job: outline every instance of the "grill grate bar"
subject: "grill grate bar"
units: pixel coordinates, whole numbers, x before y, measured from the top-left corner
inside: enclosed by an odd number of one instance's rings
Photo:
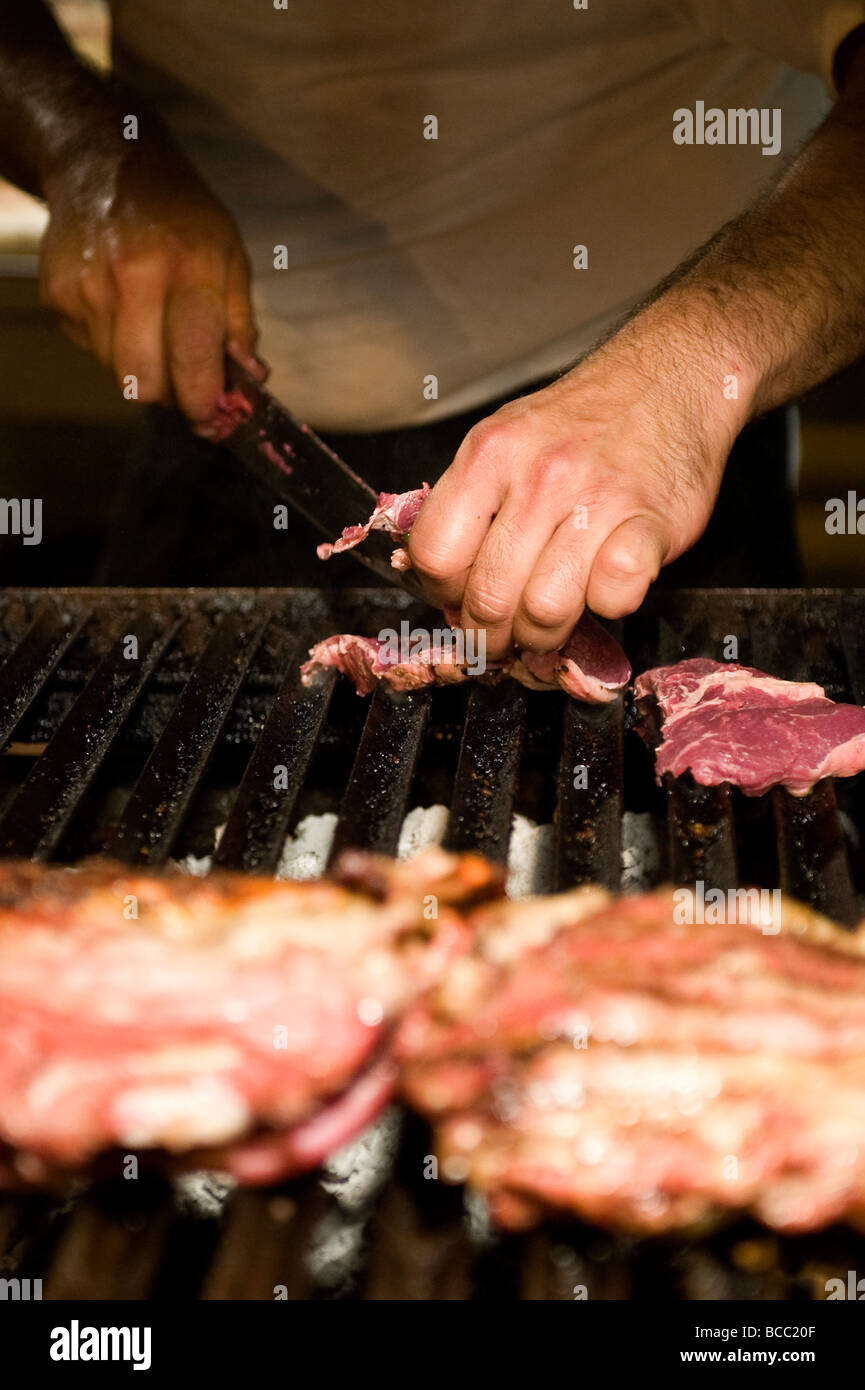
[[[164,728],[132,792],[108,848],[112,855],[124,862],[157,865],[165,861],[216,746],[236,696],[271,614],[266,612],[253,621],[241,614],[225,614],[191,673]]]
[[[28,630],[0,668],[0,750],[6,747],[15,729],[30,707],[87,621],[89,615],[86,611],[75,614],[59,612],[53,603],[46,601],[38,609]]]
[[[35,1279],[43,1277],[46,1252],[50,1250],[54,1233],[57,1204],[43,1193],[29,1193],[25,1196],[0,1195],[0,1277],[13,1276]]]
[[[862,629],[861,618],[861,600],[855,600],[849,594],[839,607],[838,632],[852,697],[858,704],[865,704],[865,655],[861,638]]]
[[[309,689],[300,684],[293,653],[289,665],[290,671],[269,712],[239,788],[228,819],[213,858],[213,867],[241,869],[247,872],[274,873],[299,795],[303,788],[328,710],[336,681],[336,671],[326,672],[320,683]],[[285,786],[277,789],[274,785],[276,766],[285,768]]]
[[[670,876],[676,884],[692,884],[700,880],[709,887],[725,892],[737,886],[739,880],[734,820],[729,785],[706,787],[671,778],[668,773],[664,778],[667,795],[667,820]]]
[[[585,1286],[588,1296],[594,1296],[590,1265],[577,1252],[566,1246],[556,1246],[547,1231],[535,1231],[526,1237],[520,1263],[520,1282],[519,1295],[522,1301],[574,1301],[578,1286]]]
[[[838,921],[851,924],[857,920],[858,914],[846,847],[839,817],[834,785],[831,781],[822,781],[805,797],[795,797],[782,788],[775,788],[771,793],[777,836],[781,889]]]
[[[201,1296],[206,1301],[274,1299],[277,1286],[283,1286],[287,1300],[301,1300],[310,1297],[314,1289],[314,1281],[304,1257],[309,1247],[312,1231],[326,1209],[326,1197],[320,1185],[312,1179],[302,1184],[295,1184],[289,1194],[254,1190],[239,1190],[234,1193],[223,1216],[221,1238],[211,1262]]]
[[[588,882],[597,882],[614,892],[619,890],[621,875],[621,830],[624,777],[623,754],[623,701],[620,697],[610,704],[591,708],[567,699],[563,719],[562,750],[558,774],[558,798],[554,834],[554,887],[561,890]],[[585,776],[586,786],[579,785]]]
[[[44,1295],[47,1300],[110,1300],[139,1301],[148,1297],[157,1276],[172,1218],[169,1188],[158,1180],[140,1179],[134,1182],[104,1183],[88,1192],[76,1206],[54,1252],[45,1284]]]
[[[380,686],[374,693],[341,807],[330,858],[349,848],[359,848],[392,855],[396,849],[430,712],[431,692],[428,688],[405,693],[392,692]]]
[[[511,680],[489,686],[475,685],[469,696],[450,813],[444,838],[444,848],[455,851],[473,851],[487,855],[493,862],[504,863],[507,858],[525,722],[525,698],[520,687]]]
[[[138,697],[176,632],[176,622],[165,627],[157,615],[142,613],[123,623],[122,633],[116,633],[109,650],[42,754],[0,821],[0,851],[5,854],[46,860],[55,852],[80,801],[104,761]],[[142,655],[133,661],[125,655],[124,636],[133,629]]]
[[[445,1301],[466,1300],[472,1297],[475,1254],[459,1216],[452,1214],[446,1219],[430,1219],[400,1182],[394,1181],[386,1190],[374,1223],[371,1254],[361,1296],[366,1301]]]

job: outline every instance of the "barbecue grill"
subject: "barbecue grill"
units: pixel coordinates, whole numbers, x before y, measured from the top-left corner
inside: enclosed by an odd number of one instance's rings
[[[6,590],[0,612],[0,854],[71,863],[104,851],[135,867],[209,855],[221,867],[273,873],[287,835],[308,814],[337,813],[332,855],[349,845],[394,854],[406,814],[413,806],[447,805],[446,846],[505,861],[515,812],[552,827],[553,854],[541,863],[538,892],[597,880],[613,891],[670,880],[728,889],[741,884],[782,889],[848,925],[863,914],[865,809],[859,780],[822,784],[802,800],[781,791],[751,801],[726,788],[700,789],[686,779],[659,789],[627,700],[591,709],[556,694],[529,693],[511,682],[454,686],[397,694],[381,688],[367,701],[331,672],[311,690],[298,685],[297,669],[310,644],[338,630],[370,634],[423,614],[405,593],[373,590],[71,590]],[[392,1112],[321,1175],[266,1191],[233,1191],[203,1179],[195,1202],[184,1185],[153,1177],[86,1184],[62,1200],[45,1195],[0,1197],[0,1277],[42,1279],[44,1298],[135,1299],[321,1298],[402,1299],[573,1299],[583,1286],[591,1299],[822,1297],[826,1279],[864,1266],[863,1242],[847,1228],[782,1240],[747,1220],[691,1239],[622,1239],[570,1221],[526,1236],[497,1236],[469,1195],[423,1176],[430,1137],[420,1121]],[[617,631],[637,671],[686,656],[723,657],[735,637],[738,660],[788,678],[817,680],[835,700],[865,699],[865,591],[660,591]],[[274,790],[275,767],[285,767],[284,790]],[[588,768],[587,789],[574,772]]]

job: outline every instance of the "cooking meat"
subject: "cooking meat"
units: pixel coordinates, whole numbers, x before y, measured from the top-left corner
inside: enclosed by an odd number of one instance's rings
[[[644,1234],[694,1226],[734,1211],[750,1211],[769,1226],[788,1232],[812,1230],[836,1220],[865,1221],[865,964],[862,933],[848,934],[789,900],[767,918],[752,893],[722,924],[684,923],[672,890],[613,901],[594,889],[481,909],[474,917],[475,946],[407,1016],[397,1037],[404,1094],[434,1122],[441,1177],[469,1182],[486,1195],[494,1218],[505,1227],[527,1227],[550,1213],[567,1212],[608,1227]]]
[[[322,670],[333,667],[350,678],[359,695],[367,695],[381,682],[398,691],[415,689],[435,683],[442,684],[459,682],[466,679],[466,668],[457,661],[455,646],[446,647],[440,642],[431,644],[425,652],[394,661],[388,644],[379,640],[342,633],[323,640],[310,649],[309,658],[301,667],[301,677],[304,684],[311,685]]]
[[[388,1046],[394,1016],[444,970],[467,943],[467,927],[450,904],[492,890],[497,872],[477,857],[457,858],[435,849],[406,867],[354,853],[335,882],[291,883],[222,873],[209,878],[135,873],[105,862],[74,870],[0,862],[0,1175],[7,1184],[50,1181],[87,1163],[105,1150],[136,1151],[165,1162],[222,1168],[246,1182],[266,1182],[314,1165],[347,1139],[387,1102],[395,1082]],[[427,912],[426,894],[436,895],[438,917]]]
[[[865,710],[858,706],[832,702],[818,684],[784,681],[743,665],[693,659],[646,671],[635,681],[635,694],[644,713],[643,733],[651,741],[653,701],[662,718],[661,741],[656,753],[656,770],[659,782],[666,771],[678,777],[687,770],[702,785],[734,784],[749,796],[761,795],[777,784],[803,796],[822,778],[854,775],[865,768]]]
[[[629,683],[632,668],[615,639],[585,610],[579,621],[562,647],[550,653],[540,654],[522,651],[508,667],[508,673],[522,684],[532,689],[549,690],[560,687],[573,698],[596,704],[608,703]]]
[[[528,688],[540,690],[562,689],[574,698],[593,703],[609,703],[627,685],[631,675],[630,664],[615,639],[586,612],[560,650],[543,654],[516,651],[510,660],[488,665],[487,673],[495,679],[508,674]],[[307,685],[323,667],[336,667],[354,681],[359,694],[368,694],[380,680],[401,691],[434,683],[448,683],[466,678],[465,663],[458,662],[445,641],[433,642],[421,657],[406,655],[396,661],[383,651],[383,644],[374,639],[338,633],[313,647],[301,673]],[[406,539],[431,489],[425,482],[422,488],[400,494],[381,493],[376,508],[365,524],[345,528],[339,540],[318,546],[317,553],[322,560],[362,543],[372,529],[384,529],[397,539]],[[394,550],[391,564],[402,572],[412,568],[408,551],[400,546]],[[447,623],[456,626],[458,613],[446,613]]]
[[[310,649],[309,658],[300,669],[304,684],[311,685],[322,670],[333,667],[349,677],[360,695],[369,694],[380,681],[395,690],[405,691],[433,684],[451,684],[467,679],[471,670],[460,656],[456,634],[446,631],[420,651],[394,655],[389,642],[343,633],[323,640]],[[630,676],[630,668],[615,640],[589,615],[585,613],[562,649],[542,656],[523,652],[509,661],[486,664],[483,677],[493,680],[509,675],[525,686],[537,690],[563,689],[574,698],[601,704],[613,698]]]

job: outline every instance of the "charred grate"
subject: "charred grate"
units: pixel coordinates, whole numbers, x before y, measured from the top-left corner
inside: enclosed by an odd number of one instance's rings
[[[305,816],[329,811],[337,818],[332,853],[350,845],[394,853],[409,809],[441,803],[449,808],[444,843],[506,861],[514,812],[551,828],[551,853],[539,866],[538,892],[595,880],[614,890],[669,881],[782,888],[848,924],[863,914],[865,806],[860,778],[821,786],[801,801],[780,792],[751,801],[726,788],[700,789],[686,779],[659,789],[626,701],[595,709],[511,685],[456,687],[361,699],[332,676],[308,691],[296,673],[307,646],[336,630],[371,633],[397,624],[412,607],[409,597],[386,590],[102,590],[6,591],[0,606],[0,852],[68,863],[102,851],[135,865],[208,854],[216,866],[273,873],[285,841]],[[494,1237],[460,1191],[422,1179],[427,1136],[420,1122],[392,1114],[355,1151],[348,1168],[265,1192],[209,1193],[210,1208],[167,1181],[95,1183],[62,1204],[46,1196],[0,1197],[0,1275],[42,1279],[46,1298],[273,1298],[277,1288],[290,1298],[571,1299],[582,1285],[592,1298],[811,1298],[864,1259],[860,1238],[840,1227],[813,1237],[779,1239],[746,1220],[695,1240],[623,1240],[571,1222],[522,1237]],[[624,626],[623,639],[636,670],[688,656],[724,657],[735,637],[738,660],[792,679],[817,679],[835,699],[865,699],[865,591],[730,591],[661,592]]]

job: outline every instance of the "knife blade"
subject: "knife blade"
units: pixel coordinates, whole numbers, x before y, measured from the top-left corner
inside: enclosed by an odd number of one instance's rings
[[[378,495],[305,424],[301,423],[237,362],[226,356],[226,376],[229,392],[239,392],[252,409],[222,443],[253,474],[332,542],[346,526],[364,522],[377,505]],[[390,563],[395,541],[383,531],[371,531],[363,544],[349,553],[387,583],[399,586],[428,604],[418,581],[412,573],[394,569]]]

